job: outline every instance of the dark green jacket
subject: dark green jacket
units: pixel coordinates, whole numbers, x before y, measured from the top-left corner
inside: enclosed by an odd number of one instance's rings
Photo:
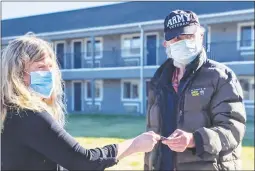
[[[187,149],[181,153],[177,153],[175,160],[176,170],[241,170],[241,145],[245,132],[246,114],[243,102],[243,93],[239,82],[233,71],[226,66],[217,62],[207,59],[204,50],[186,69],[184,76],[188,77],[178,105],[177,128],[194,134],[196,146],[196,149]],[[168,59],[163,65],[159,67],[151,81],[149,92],[147,114],[147,131],[151,130],[159,134],[162,134],[162,122],[163,118],[162,111],[167,104],[164,96],[168,93],[164,92],[164,86],[172,80],[161,77],[162,72],[167,68],[170,70],[174,67],[171,59]],[[158,143],[152,152],[145,154],[144,165],[144,170],[159,170],[161,159],[161,154],[160,149],[164,144]]]

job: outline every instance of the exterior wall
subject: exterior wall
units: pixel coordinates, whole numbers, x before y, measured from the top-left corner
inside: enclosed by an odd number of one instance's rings
[[[117,114],[124,114],[124,109],[122,105],[121,98],[120,94],[121,96],[120,80],[104,80],[104,85],[103,89],[104,94],[104,98],[101,105],[102,105],[102,112],[105,113],[112,114],[110,113]]]
[[[101,67],[111,67],[118,66],[118,65],[120,62],[120,58],[119,58],[121,50],[120,52],[121,45],[120,36],[119,34],[117,35],[113,35],[103,36],[103,58],[101,60]]]
[[[102,91],[103,95],[103,99],[99,101],[95,99],[95,104],[99,104],[100,106],[100,110],[96,111],[91,110],[91,106],[89,106],[90,101],[86,100],[85,97],[85,80],[75,80],[78,82],[82,82],[82,97],[81,101],[82,105],[82,110],[80,111],[74,111],[73,108],[74,103],[73,98],[74,98],[73,89],[73,81],[65,81],[65,92],[66,96],[67,112],[73,114],[77,114],[82,113],[80,114],[92,113],[113,114],[138,114],[139,112],[140,106],[140,102],[139,100],[133,101],[126,100],[122,100],[121,85],[121,80],[119,79],[105,79],[107,80],[103,80],[103,89]],[[125,108],[125,105],[132,105],[134,104],[138,106],[138,111],[130,112]]]
[[[237,48],[238,22],[231,22],[233,23],[228,23],[208,25],[210,28],[210,34],[208,35],[210,38],[209,44],[207,45],[208,49],[208,58],[221,62],[235,61],[239,61],[254,60],[254,54],[253,50],[240,50]],[[123,49],[121,46],[122,36],[126,34],[113,34],[101,36],[102,38],[103,47],[102,58],[95,60],[100,62],[100,68],[111,67],[117,67],[140,66],[140,54],[136,56],[128,57],[122,57],[121,53]],[[165,49],[162,44],[164,41],[164,34],[162,29],[157,29],[155,30],[145,31],[144,36],[145,37],[144,41],[145,45],[144,50],[144,64],[146,65],[147,56],[146,41],[146,35],[149,33],[155,33],[158,35],[156,51],[157,51],[157,60],[156,65],[161,65],[167,58],[165,51]],[[71,69],[73,61],[72,56],[71,45],[72,47],[71,40],[73,39],[67,39],[66,42],[66,56],[65,54],[66,69]],[[84,57],[84,47],[83,49],[83,57],[82,59],[84,64],[82,68],[88,68],[86,65],[87,61]],[[140,35],[140,32],[135,32],[131,33],[126,33],[129,34],[135,34]],[[83,40],[90,37],[85,37],[80,39]],[[84,40],[83,47],[85,46]]]
[[[120,30],[108,35],[100,35],[97,37],[102,37],[103,47],[103,57],[95,60],[100,61],[100,68],[93,70],[86,65],[88,59],[84,59],[84,43],[86,38],[90,38],[89,35],[85,35],[76,34],[75,36],[69,35],[60,35],[58,39],[52,40],[53,42],[62,40],[66,42],[65,67],[66,70],[62,72],[65,83],[65,88],[67,109],[69,113],[91,113],[88,101],[85,100],[85,80],[92,79],[103,79],[103,97],[102,101],[96,101],[96,103],[100,103],[102,109],[96,113],[113,114],[127,114],[128,112],[124,105],[137,104],[140,111],[141,106],[140,101],[122,101],[121,95],[121,79],[135,79],[139,80],[140,75],[140,71],[139,67],[140,59],[139,55],[126,58],[121,57],[121,38],[124,33],[131,34],[137,33],[140,36],[138,29],[131,29],[125,28],[125,30]],[[238,22],[230,22],[232,23],[214,24],[208,25],[210,28],[210,41],[208,54],[208,58],[221,62],[254,60],[254,50],[238,50],[237,48]],[[158,35],[157,44],[157,62],[155,66],[144,68],[144,78],[143,99],[144,114],[146,111],[146,79],[150,79],[154,74],[158,66],[162,64],[167,58],[164,47],[162,45],[164,38],[163,29],[152,29],[144,32],[145,40],[148,33],[155,33]],[[73,69],[72,40],[76,39],[81,39],[83,43],[82,69]],[[73,80],[77,80],[82,82],[82,97],[81,101],[83,108],[81,112],[73,112]],[[242,65],[237,63],[233,65],[228,65],[237,75],[248,76],[254,76],[254,63]],[[131,68],[131,63],[126,61],[132,59],[137,59],[138,63],[136,68]],[[247,107],[247,113],[253,113],[254,108]],[[146,66],[146,43],[145,41],[144,57]],[[113,67],[126,67],[119,70]],[[133,114],[138,114],[139,112],[133,112]],[[105,68],[109,68],[109,70],[104,70]],[[87,68],[87,70],[83,70],[83,68]]]
[[[215,24],[208,25],[210,28],[210,49],[208,52],[208,58],[210,58],[220,62],[254,60],[254,50],[243,50],[241,51],[237,49],[237,45],[238,25],[240,23],[234,22],[229,23]],[[125,33],[119,33],[97,36],[98,37],[102,37],[103,47],[103,54],[102,58],[95,60],[100,61],[100,67],[116,67],[135,66],[139,65],[140,61],[140,55],[124,58],[121,55],[121,39],[122,35],[129,34],[136,34],[140,35],[139,30],[131,31],[130,30]],[[66,39],[57,40],[55,39],[49,40],[53,42],[61,41],[65,41],[66,45],[65,64],[65,69],[72,69],[73,67],[72,39],[73,40],[81,39],[83,42],[82,68],[91,68],[87,66],[88,59],[84,58],[85,39],[90,38],[87,34],[85,37],[70,37]],[[146,47],[146,34],[152,32],[158,34],[157,47],[157,61],[156,65],[161,65],[167,58],[165,51],[165,49],[162,45],[164,40],[164,36],[163,29],[151,28],[150,31],[145,31],[145,45]],[[144,50],[144,63],[146,66],[146,57],[147,51],[145,46]],[[138,61],[135,65],[131,62],[131,58],[133,61],[134,59]],[[88,60],[91,62],[91,59]]]
[[[101,110],[96,112],[97,113],[110,114],[127,114],[130,113],[126,110],[125,105],[136,104],[138,105],[138,112],[132,112],[129,114],[139,114],[141,105],[140,103],[140,99],[136,100],[137,101],[122,100],[121,81],[122,77],[120,75],[120,78],[110,79],[104,79],[103,82],[103,98],[101,102],[96,101],[96,103],[100,103],[101,105]],[[85,92],[84,94],[85,86],[85,79],[80,79],[83,83],[82,88],[82,102],[84,105],[83,111],[79,112],[74,112],[72,111],[73,99],[73,86],[72,81],[65,81],[66,88],[65,90],[67,97],[67,102],[68,112],[71,113],[81,113],[85,114],[87,113],[91,113],[86,105],[88,101],[85,101]],[[248,64],[239,65],[237,64],[227,64],[227,66],[231,68],[238,76],[252,76],[253,72],[246,73],[246,71],[254,71],[254,63],[250,63]],[[156,71],[157,67],[148,69],[147,70],[144,74],[143,98],[143,112],[144,115],[146,112],[146,99],[147,101],[146,94],[146,81],[150,79]],[[127,76],[125,79],[129,79],[136,80],[140,83],[139,80],[139,76],[138,75],[135,77],[131,78]],[[247,108],[247,115],[251,115],[251,107]],[[113,71],[112,74],[113,74],[117,72],[118,74],[118,71]],[[141,96],[141,92],[139,90],[140,94]],[[135,72],[139,73],[138,71]]]
[[[210,39],[211,39],[210,44],[210,52],[208,52],[208,57],[215,60],[220,62],[237,61],[241,61],[254,60],[254,49],[252,50],[240,50],[237,48],[238,38],[237,40],[238,30],[238,23],[234,22],[236,23],[230,23],[218,24],[210,25],[211,32]],[[249,52],[248,54],[246,53]]]

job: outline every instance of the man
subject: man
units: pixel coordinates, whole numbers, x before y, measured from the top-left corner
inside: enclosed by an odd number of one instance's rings
[[[168,58],[165,63],[160,66],[151,80],[149,92],[147,116],[147,130],[152,130],[161,135],[168,138],[157,144],[152,152],[145,154],[145,170],[241,170],[241,161],[240,157],[242,141],[245,131],[246,115],[243,102],[243,95],[241,87],[233,71],[224,65],[214,61],[207,59],[203,44],[204,29],[200,26],[197,15],[191,11],[176,10],[171,12],[165,19],[164,26],[165,40],[164,44]]]

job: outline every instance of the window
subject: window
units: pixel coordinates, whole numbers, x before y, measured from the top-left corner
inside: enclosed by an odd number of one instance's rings
[[[102,48],[101,50],[101,41],[97,40],[95,42],[95,56],[100,56],[101,52]]]
[[[241,84],[244,96],[244,100],[252,100],[253,102],[254,98],[254,78],[252,77],[244,77],[240,76],[239,79],[240,84]]]
[[[139,36],[125,35],[127,36],[123,36],[122,41],[122,56],[126,57],[127,56],[136,56],[140,54],[140,36]]]
[[[238,32],[238,48],[241,49],[254,49],[254,23],[241,23],[240,25],[239,23]]]
[[[135,113],[139,112],[139,104],[131,103],[124,103],[123,106],[124,104],[124,108],[127,113]]]
[[[102,95],[102,90],[101,92],[102,87],[102,83],[99,81],[95,81],[95,95],[96,99],[99,99]]]
[[[86,92],[87,92],[86,97],[87,99],[91,99],[92,98],[91,87],[91,82],[90,81],[86,83],[87,87],[85,88],[87,89]]]
[[[248,47],[246,46],[250,47],[251,45],[251,41],[252,27],[250,26],[244,26],[242,27],[241,28],[241,40],[240,45],[241,43],[241,47]]]
[[[101,64],[100,66],[100,61],[99,60],[95,60],[94,67],[95,68],[100,68]],[[92,68],[92,61],[91,60],[87,60],[87,65],[85,65],[89,68]]]
[[[99,80],[95,80],[95,100],[99,100],[101,101],[103,97],[103,81]],[[85,93],[86,91],[85,95],[85,99],[88,100],[92,100],[91,84],[91,81],[88,81],[86,82]]]
[[[88,57],[92,56],[92,51],[91,53],[92,49],[92,46],[91,41],[87,41],[86,47],[87,45],[86,50],[86,56]]]
[[[122,84],[122,99],[125,100],[138,100],[139,98],[139,81],[130,81],[126,80],[128,81],[123,81]]]
[[[92,107],[92,102],[87,102],[87,106],[88,106],[90,110],[95,111],[100,111],[101,109],[101,103],[100,102],[96,102],[94,103],[94,107]]]
[[[95,53],[95,57],[98,58],[102,57],[102,53],[103,49],[102,40],[101,38],[96,38],[95,40],[94,47]],[[92,42],[91,40],[87,40],[86,43],[86,56],[87,58],[91,58],[92,56]]]

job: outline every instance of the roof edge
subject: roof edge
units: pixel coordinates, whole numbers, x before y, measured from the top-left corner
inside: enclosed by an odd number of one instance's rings
[[[36,36],[49,36],[63,34],[69,34],[83,32],[96,31],[103,30],[116,29],[129,27],[142,26],[154,24],[163,24],[164,20],[163,19],[161,20],[155,20],[147,21],[132,23],[125,24],[113,25],[98,27],[93,27],[81,29],[76,29],[63,31],[49,32],[45,32],[36,34]],[[198,18],[201,19],[206,19],[210,18],[223,16],[236,15],[245,14],[254,13],[254,9],[250,8],[252,9],[240,10],[230,11],[228,12],[214,13],[198,15]],[[2,40],[9,40],[14,39],[22,35],[18,35],[16,36],[2,37]]]

